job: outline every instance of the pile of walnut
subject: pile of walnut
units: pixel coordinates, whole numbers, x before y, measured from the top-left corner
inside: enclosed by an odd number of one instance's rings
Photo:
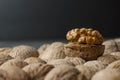
[[[4,47],[5,48],[0,48],[0,80],[120,80],[120,39],[116,38],[118,39],[113,39],[104,41],[103,44],[104,46],[105,44],[105,50],[103,54],[101,56],[94,60],[86,60],[78,56],[79,57],[73,56],[74,57],[67,56],[65,52],[65,48],[67,44],[62,42],[54,42],[51,44],[44,44],[37,49],[31,46],[24,45],[16,46],[12,48]],[[101,44],[96,44],[99,45],[103,45]],[[94,44],[89,44],[92,45]]]

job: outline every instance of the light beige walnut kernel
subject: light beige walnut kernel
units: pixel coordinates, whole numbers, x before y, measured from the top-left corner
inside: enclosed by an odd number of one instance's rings
[[[68,32],[66,36],[67,40],[68,40],[75,43],[84,44],[84,43],[87,44],[102,44],[103,40],[103,38],[99,31],[91,29],[92,28],[76,28],[74,29],[73,29],[69,31]]]

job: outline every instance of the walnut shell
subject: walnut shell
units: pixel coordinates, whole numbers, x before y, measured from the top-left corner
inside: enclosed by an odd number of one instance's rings
[[[51,60],[54,59],[61,59],[66,57],[65,53],[64,52],[64,43],[60,42],[55,42],[51,44],[43,53],[44,54],[42,54],[38,57],[40,58],[46,61],[46,62]]]
[[[108,53],[119,51],[116,43],[113,39],[109,39],[111,40],[107,40],[103,42],[103,45],[105,45],[105,49],[104,54],[110,54]]]
[[[84,64],[85,62],[85,60],[79,57],[65,57],[65,60],[68,61],[72,62],[75,66]]]
[[[116,59],[120,59],[120,52],[111,52],[110,55],[114,56]]]
[[[40,68],[43,64],[39,63],[32,63],[34,64],[30,64],[24,67],[23,69],[31,78],[31,79],[38,73]]]
[[[74,66],[74,64],[72,62],[64,60],[65,59],[57,59],[49,61],[46,63],[49,64],[56,66],[54,67],[57,67],[64,64],[65,65]]]
[[[118,60],[110,64],[105,68],[107,69],[116,69],[120,71],[120,60]]]
[[[120,80],[120,72],[115,69],[106,69],[102,70],[96,73],[92,78],[92,80]]]
[[[65,54],[70,57],[80,57],[86,60],[92,60],[96,59],[103,54],[105,46],[103,45],[94,45],[82,44],[78,44],[70,43],[68,44],[67,44],[64,46]]]
[[[0,80],[10,80],[8,77],[8,73],[5,71],[0,69]]]
[[[66,36],[67,40],[71,41],[75,43],[83,44],[87,43],[85,44],[102,44],[103,40],[103,38],[99,31],[91,29],[92,28],[82,28],[78,29],[80,28],[77,28],[73,29],[69,31],[68,32]]]
[[[50,71],[55,67],[53,65],[45,64],[41,66],[39,72],[33,79],[36,80],[44,80],[45,77],[49,71]]]
[[[26,72],[25,72],[21,69],[17,67],[13,66],[6,66],[2,69],[7,72],[7,77],[8,75],[9,80],[30,80],[30,78]]]
[[[12,58],[12,57],[8,55],[0,54],[0,65],[7,61],[14,58]]]
[[[110,55],[104,55],[100,57],[96,60],[109,64],[117,60],[114,56]]]
[[[25,59],[29,57],[38,57],[39,53],[38,53],[37,49],[34,48],[30,46],[25,45],[22,45],[14,47],[10,53],[10,57],[11,56],[18,59]]]
[[[30,57],[28,58],[27,58],[23,61],[26,62],[29,64],[36,63],[41,63],[45,64],[46,62],[43,60],[39,58],[35,57]]]
[[[27,63],[21,60],[16,59],[13,59],[9,60],[1,65],[0,68],[1,69],[2,69],[6,66],[15,66],[21,68],[29,64],[27,64]]]
[[[41,48],[38,48],[39,55],[40,55],[51,45],[47,44],[44,44],[39,47]]]
[[[92,77],[95,73],[92,69],[86,66],[82,65],[77,65],[76,67],[80,72],[80,73],[84,75],[87,80],[91,80]]]
[[[44,80],[77,80],[77,76],[79,73],[79,71],[74,67],[66,65],[60,65],[60,66],[53,68],[46,76]]]
[[[99,61],[89,61],[85,63],[84,66],[86,66],[90,68],[95,72],[97,72],[105,68],[106,66],[103,62]]]
[[[13,48],[5,47],[4,48],[0,48],[0,54],[9,55],[9,54],[12,49]]]

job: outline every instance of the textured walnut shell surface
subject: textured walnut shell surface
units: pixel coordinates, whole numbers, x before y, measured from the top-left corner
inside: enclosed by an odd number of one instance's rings
[[[39,72],[33,79],[36,80],[44,80],[45,77],[49,71],[50,71],[55,67],[53,65],[45,64],[41,66]]]
[[[19,45],[21,46],[17,46],[12,49],[10,53],[10,57],[11,56],[15,58],[24,60],[25,59],[29,57],[38,57],[39,53],[38,53],[37,49],[36,49],[33,47],[25,45]]]
[[[65,53],[64,52],[64,43],[60,42],[55,42],[51,44],[39,57],[40,58],[46,61],[46,62],[51,60],[54,59],[62,59],[66,57]]]
[[[14,58],[12,58],[12,57],[8,55],[0,54],[0,65],[7,61]]]
[[[43,60],[39,58],[35,57],[30,57],[28,58],[27,58],[23,61],[26,62],[29,64],[36,63],[41,63],[45,64],[46,62]]]
[[[92,76],[96,73],[92,70],[90,70],[92,69],[86,66],[81,65],[77,65],[76,67],[80,72],[80,73],[84,75],[87,80],[91,80]]]
[[[12,49],[13,48],[5,47],[4,48],[0,48],[0,54],[9,55],[9,54]]]
[[[79,71],[74,67],[66,65],[60,65],[60,66],[53,68],[46,76],[44,80],[77,80],[77,76],[79,73]]]
[[[17,67],[13,66],[5,66],[3,70],[7,72],[7,77],[8,75],[9,80],[30,80],[30,78],[26,72],[25,72],[21,69]]]
[[[30,64],[24,67],[23,69],[31,78],[31,79],[38,73],[40,68],[43,64],[39,63],[32,63],[34,64]]]
[[[120,60],[118,60],[110,64],[105,68],[107,69],[116,69],[120,71]]]
[[[97,59],[97,57],[101,56],[103,54],[105,46],[103,45],[94,45],[82,44],[78,44],[70,43],[64,46],[65,54],[70,57],[80,57],[86,60],[92,60]]]
[[[100,57],[96,60],[109,64],[117,60],[118,59],[114,56],[110,55],[104,55]]]
[[[120,52],[111,52],[110,55],[114,56],[116,59],[120,59]]]
[[[27,64],[27,63],[21,60],[16,59],[13,59],[9,60],[1,65],[0,68],[1,69],[2,69],[6,66],[15,66],[21,68],[29,64]]]
[[[8,77],[8,73],[5,71],[1,69],[0,70],[0,80],[10,80]]]
[[[79,57],[65,57],[65,60],[68,61],[72,62],[75,66],[84,64],[85,62],[85,60]]]
[[[61,66],[59,65],[64,65],[75,66],[72,62],[64,60],[65,59],[56,59],[54,60],[48,61],[47,64],[50,64],[55,66],[56,67]]]
[[[101,34],[100,35],[99,31],[91,29],[92,28],[84,28],[78,29],[80,28],[76,28],[74,29],[73,29],[69,31],[68,32],[66,36],[67,40],[77,43],[82,44],[86,43],[87,44],[102,44],[103,40],[103,38]]]
[[[44,44],[39,47],[41,48],[38,48],[39,55],[40,55],[51,45],[49,44]]]
[[[97,72],[105,68],[106,66],[107,65],[100,61],[89,61],[87,62],[83,65],[92,69],[90,70],[94,70],[92,71]]]
[[[96,73],[92,78],[92,80],[120,80],[120,72],[115,69],[106,69],[102,70]]]

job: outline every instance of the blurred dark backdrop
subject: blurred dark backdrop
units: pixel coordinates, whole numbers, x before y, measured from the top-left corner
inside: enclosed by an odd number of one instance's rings
[[[67,31],[73,28],[78,27],[92,27],[92,28],[100,30],[102,34],[106,37],[118,37],[120,36],[119,29],[119,23],[118,18],[119,13],[118,0],[0,0],[0,40],[27,40],[46,39],[64,39]]]

